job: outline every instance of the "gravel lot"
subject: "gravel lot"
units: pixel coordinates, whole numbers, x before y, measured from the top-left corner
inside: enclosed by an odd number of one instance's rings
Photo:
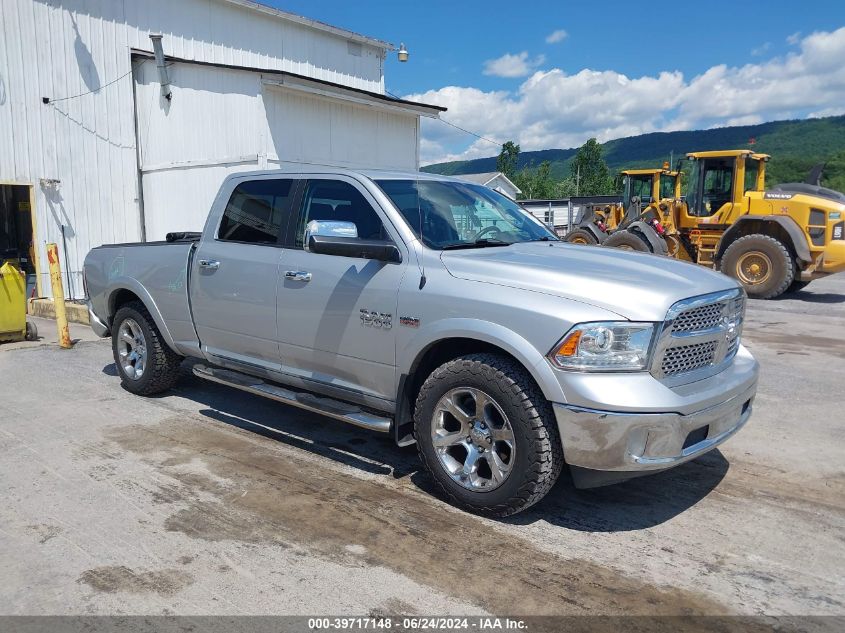
[[[845,274],[812,284],[804,291],[776,301],[750,303],[745,341],[763,367],[753,420],[721,449],[672,471],[604,489],[577,492],[565,475],[544,503],[508,521],[485,520],[457,511],[431,495],[431,483],[419,467],[414,449],[397,449],[387,438],[187,376],[172,394],[146,400],[121,390],[107,341],[82,341],[70,352],[52,345],[0,347],[0,570],[0,614],[501,614],[696,614],[845,615]]]

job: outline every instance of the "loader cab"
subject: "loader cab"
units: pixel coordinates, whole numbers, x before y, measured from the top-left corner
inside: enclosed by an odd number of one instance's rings
[[[693,226],[699,223],[727,225],[734,221],[744,207],[744,196],[747,191],[762,191],[764,187],[767,155],[753,153],[749,150],[729,150],[713,152],[695,152],[687,155],[685,168],[689,174],[686,193],[685,225]]]
[[[664,170],[654,169],[644,169],[642,170],[628,170],[621,172],[623,179],[623,209],[627,210],[630,206],[633,197],[638,197],[643,208],[654,202],[656,202],[662,198],[662,191],[663,187],[661,177]]]

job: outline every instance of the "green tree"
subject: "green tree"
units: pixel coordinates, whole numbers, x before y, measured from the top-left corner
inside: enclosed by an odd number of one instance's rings
[[[501,172],[510,179],[513,179],[516,174],[517,165],[520,152],[520,146],[512,141],[507,141],[502,145],[502,149],[497,159],[497,171]]]
[[[602,155],[602,146],[595,138],[591,138],[578,150],[570,165],[570,178],[575,181],[577,185],[578,195],[585,196],[611,194],[615,192],[614,184],[607,164]]]
[[[556,192],[558,184],[551,176],[551,163],[548,161],[543,161],[537,168],[529,167],[524,168],[514,175],[513,181],[522,192],[521,197],[524,199],[548,199],[557,197]]]

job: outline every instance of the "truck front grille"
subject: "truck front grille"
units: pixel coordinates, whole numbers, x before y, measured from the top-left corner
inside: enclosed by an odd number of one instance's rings
[[[718,371],[731,360],[738,350],[739,346],[745,307],[744,292],[737,290],[696,297],[678,302],[670,308],[658,338],[652,372],[658,379],[674,377],[709,368]]]
[[[717,343],[713,341],[667,348],[662,361],[661,368],[664,375],[675,375],[711,365],[714,359]]]

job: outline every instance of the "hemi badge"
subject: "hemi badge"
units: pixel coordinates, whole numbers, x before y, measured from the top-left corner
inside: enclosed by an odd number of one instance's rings
[[[406,316],[400,316],[400,325],[413,328],[418,328],[420,324],[420,319],[416,317]]]

